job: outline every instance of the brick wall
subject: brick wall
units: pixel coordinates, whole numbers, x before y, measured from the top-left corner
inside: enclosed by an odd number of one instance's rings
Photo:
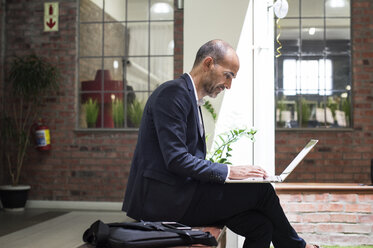
[[[52,150],[46,154],[31,148],[23,170],[22,183],[31,185],[30,199],[59,200],[114,201],[120,201],[123,197],[126,182],[129,171],[130,162],[138,134],[134,132],[106,132],[92,133],[75,131],[77,115],[76,74],[77,62],[77,17],[78,5],[76,0],[59,2],[59,32],[43,32],[43,15],[44,1],[37,1],[16,0],[7,2],[7,25],[6,40],[7,44],[6,59],[10,62],[11,56],[34,53],[44,56],[51,62],[57,64],[62,76],[60,88],[57,94],[46,98],[47,102],[43,108],[43,113],[41,117],[45,119],[51,131]]]
[[[295,193],[291,194],[283,193],[279,193],[280,201],[289,220],[300,236],[310,243],[326,245],[373,245],[373,193],[327,193],[317,192],[315,193]]]
[[[180,76],[180,75],[184,73],[183,68],[183,22],[184,14],[183,9],[178,9],[177,6],[177,1],[174,1],[174,17],[175,21],[174,26],[174,41],[175,45],[174,50],[174,78],[176,78]]]
[[[7,49],[5,54],[7,63],[11,60],[12,56],[35,53],[43,56],[49,61],[57,65],[62,75],[59,92],[55,95],[48,96],[41,117],[45,119],[51,131],[52,151],[45,153],[39,152],[31,148],[23,170],[22,183],[31,185],[30,199],[51,200],[108,201],[122,201],[129,171],[132,156],[137,139],[137,132],[82,132],[75,131],[77,119],[77,53],[77,25],[78,3],[74,0],[59,1],[59,32],[43,32],[43,21],[44,1],[10,0],[6,2],[7,11],[6,28],[7,26],[6,39]],[[177,61],[175,65],[175,75],[179,75],[183,72],[182,67],[183,51],[182,47],[183,37],[182,31],[183,19],[183,11],[175,9],[175,57]],[[0,184],[10,182],[6,177],[0,177]],[[5,81],[0,80],[1,89]],[[6,164],[2,156],[1,165]]]
[[[370,183],[370,162],[373,157],[373,54],[373,2],[370,0],[352,0],[351,12],[352,14],[352,21],[351,25],[352,33],[352,56],[353,76],[352,80],[353,92],[353,128],[349,131],[276,131],[276,170],[279,174],[309,138],[316,138],[320,140],[315,149],[287,180],[290,182],[349,182]]]
[[[42,116],[51,129],[52,149],[49,153],[40,153],[30,147],[30,155],[26,161],[21,182],[32,185],[30,199],[100,201],[122,201],[131,160],[137,138],[137,132],[75,132],[77,120],[77,23],[78,3],[74,0],[60,0],[59,32],[43,32],[43,16],[44,0],[7,0],[6,5],[6,48],[5,61],[8,63],[13,55],[18,55],[34,53],[45,56],[49,61],[57,65],[62,74],[61,86],[57,94],[47,97]],[[276,165],[286,165],[310,137],[320,139],[320,143],[288,181],[337,182],[369,182],[369,168],[370,160],[373,156],[373,83],[372,27],[373,23],[372,2],[367,0],[352,0],[353,60],[354,125],[352,131],[303,131],[276,132]],[[183,10],[175,9],[175,77],[183,73]],[[0,90],[5,82],[0,77]],[[6,178],[0,177],[0,183],[7,182]],[[0,165],[4,165],[3,156]],[[280,171],[284,168],[279,166]]]

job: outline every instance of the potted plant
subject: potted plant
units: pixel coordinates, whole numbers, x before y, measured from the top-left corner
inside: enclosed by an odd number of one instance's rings
[[[115,129],[116,128],[122,128],[124,124],[124,109],[123,100],[119,99],[114,99],[112,102],[112,115]]]
[[[211,161],[211,162],[227,164],[231,164],[230,160],[229,162],[229,157],[233,156],[229,153],[232,151],[231,145],[237,141],[242,137],[244,136],[248,137],[253,143],[255,140],[254,135],[255,135],[257,131],[253,128],[249,129],[249,130],[245,128],[246,129],[233,129],[225,133],[218,135],[219,140],[215,141],[214,151],[209,154],[207,159]]]
[[[302,128],[303,127],[307,127],[308,125],[309,120],[311,115],[311,111],[309,103],[303,97],[302,99],[301,97],[300,102],[298,109],[298,119],[300,120]]]
[[[128,105],[127,109],[129,124],[129,126],[135,127],[139,127],[143,113],[144,108],[144,104],[136,99],[134,99],[132,103]]]
[[[85,114],[87,126],[89,128],[95,128],[98,117],[99,111],[99,107],[97,101],[98,100],[92,100],[94,99],[90,98],[83,104],[84,111],[85,109]]]
[[[16,57],[12,62],[10,67],[9,76],[5,83],[5,89],[7,93],[7,104],[4,108],[1,131],[5,164],[8,169],[10,179],[6,180],[11,184],[0,186],[0,195],[4,209],[11,209],[15,210],[24,208],[27,197],[27,193],[30,188],[28,185],[20,185],[21,174],[26,155],[30,142],[32,130],[32,126],[36,120],[39,114],[40,106],[43,101],[43,97],[51,90],[56,88],[59,76],[57,68],[36,55],[29,55],[21,57]],[[26,199],[21,198],[26,196]]]

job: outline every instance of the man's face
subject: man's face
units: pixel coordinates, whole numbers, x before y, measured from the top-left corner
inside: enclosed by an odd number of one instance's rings
[[[233,78],[235,78],[239,68],[239,64],[237,56],[234,54],[227,54],[225,59],[221,62],[219,64],[215,62],[211,64],[209,72],[204,81],[203,86],[204,93],[210,97],[215,98],[218,94],[226,89],[230,89],[232,82]]]

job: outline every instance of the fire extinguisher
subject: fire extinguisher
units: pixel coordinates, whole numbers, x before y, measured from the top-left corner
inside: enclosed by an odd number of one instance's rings
[[[47,151],[51,149],[50,136],[50,131],[48,126],[43,123],[41,119],[40,119],[38,123],[36,124],[34,129],[36,140],[36,148],[40,151]]]

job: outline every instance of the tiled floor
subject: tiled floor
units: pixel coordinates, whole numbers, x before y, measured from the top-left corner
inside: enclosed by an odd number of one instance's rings
[[[115,222],[132,221],[122,211],[77,211],[42,209],[27,209],[23,212],[5,212],[0,210],[0,247],[13,248],[75,248],[83,245],[82,236],[85,230],[95,221],[99,219],[105,222]]]

